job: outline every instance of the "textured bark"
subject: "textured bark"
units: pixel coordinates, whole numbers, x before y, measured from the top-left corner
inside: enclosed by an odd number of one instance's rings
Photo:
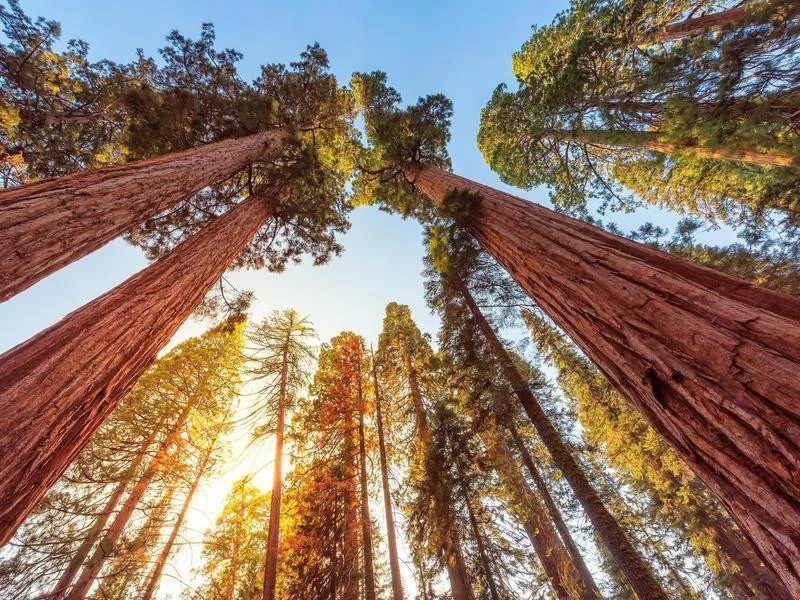
[[[441,506],[437,506],[443,520],[445,532],[441,545],[445,560],[453,600],[473,600],[474,596],[469,581],[460,541],[456,531],[452,506],[445,501]],[[416,372],[409,354],[406,354],[405,359],[407,375],[413,404],[415,411],[418,435],[422,446],[426,452],[431,446],[431,437],[428,425],[426,412]]]
[[[190,401],[186,405],[171,428],[170,433],[161,444],[158,450],[145,471],[132,489],[108,530],[105,534],[68,594],[65,600],[81,600],[87,596],[90,589],[109,558],[115,552],[117,544],[134,511],[142,500],[150,485],[157,475],[164,470],[164,462],[174,446],[179,442],[181,432],[195,403]]]
[[[450,191],[471,191],[481,198],[467,227],[484,249],[495,258],[552,320],[572,338],[626,400],[644,416],[716,495],[758,549],[765,563],[777,573],[793,597],[800,597],[800,433],[800,299],[768,290],[625,239],[534,204],[431,167],[424,167],[415,175],[418,188],[438,202]]]
[[[494,578],[492,567],[485,548],[483,537],[468,494],[465,488],[462,488],[464,502],[467,509],[471,529],[478,551],[480,564],[489,588],[490,596],[493,600],[500,600],[500,598]]]
[[[147,578],[147,584],[141,600],[152,600],[173,547],[187,514],[190,505],[210,462],[221,432],[220,427],[206,450],[197,468],[195,478],[185,497],[181,510],[173,524],[170,534]]]
[[[0,356],[0,381],[4,390],[0,400],[0,545],[5,544],[43,495],[55,482],[105,419],[121,400],[256,232],[274,211],[278,200],[259,197],[249,199],[213,222],[165,256],[119,286],[67,316],[58,323]]]
[[[515,425],[511,421],[504,423],[511,434],[514,444],[519,452],[523,462],[535,485],[546,507],[554,526],[558,532],[565,547],[578,572],[580,578],[587,593],[586,598],[602,598],[595,581],[584,561],[579,549],[563,519],[561,512],[550,494],[545,481],[528,451],[527,447],[523,444]]]
[[[375,579],[373,562],[372,537],[372,524],[369,510],[367,476],[364,416],[364,401],[360,372],[357,385],[359,412],[358,416],[359,438],[360,499],[363,561],[364,567],[364,600],[376,600]]]
[[[231,175],[264,155],[267,149],[276,145],[283,137],[281,130],[273,130],[238,139],[228,140],[151,159],[40,182],[0,191],[0,302],[29,287],[46,276],[96,250],[131,228],[202,189]]]
[[[385,444],[380,391],[375,360],[373,355],[373,366],[372,370],[376,408],[376,416],[378,435],[381,475],[386,523],[392,591],[392,600],[403,600],[404,598],[397,545],[390,487],[388,473],[388,464]]]
[[[95,545],[111,515],[115,510],[131,479],[137,472],[142,465],[150,447],[154,443],[155,439],[161,428],[160,422],[141,445],[137,455],[113,490],[104,507],[93,523],[86,537],[73,555],[68,566],[52,590],[45,598],[57,598],[63,595],[69,588],[91,550]]]
[[[276,587],[280,529],[280,518],[282,487],[282,466],[285,420],[286,395],[288,371],[287,353],[288,349],[288,339],[291,333],[287,333],[287,345],[283,350],[279,388],[273,479],[265,562],[263,596],[263,600],[274,600]]]
[[[564,599],[582,599],[593,600],[598,597],[583,585],[581,578],[566,548],[560,539],[545,508],[527,485],[507,446],[495,429],[481,432],[487,454],[500,475],[503,484],[512,502],[512,510],[522,523],[542,567],[549,580],[556,597]]]
[[[645,560],[636,550],[614,517],[607,509],[559,433],[539,404],[529,387],[472,297],[465,284],[460,282],[460,291],[473,317],[510,384],[551,456],[555,465],[561,470],[596,530],[639,598],[649,600],[661,599],[667,600],[667,596]]]

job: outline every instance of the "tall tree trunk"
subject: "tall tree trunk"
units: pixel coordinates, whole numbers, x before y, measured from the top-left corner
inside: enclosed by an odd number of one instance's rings
[[[159,583],[165,567],[194,496],[208,467],[223,427],[219,427],[204,454],[197,468],[195,478],[185,497],[180,513],[174,522],[169,536],[156,561],[147,579],[147,584],[141,600],[151,600]]]
[[[464,485],[462,483],[462,494],[468,514],[471,529],[478,551],[480,563],[489,588],[490,596],[493,600],[500,600],[500,598],[495,581],[491,563],[488,557],[481,531],[472,506],[469,495]]]
[[[169,453],[179,440],[181,432],[195,403],[190,400],[184,407],[175,423],[139,480],[131,490],[126,500],[89,560],[67,596],[65,600],[81,600],[87,596],[88,592],[102,570],[108,558],[114,553],[117,543],[135,510],[143,498],[153,480],[159,472],[164,469],[163,464]]]
[[[229,575],[226,583],[225,600],[234,600],[235,587],[239,565],[239,558],[241,543],[241,536],[245,521],[245,501],[244,488],[241,491],[241,500],[238,512],[237,521],[237,526],[234,537],[229,567]]]
[[[373,353],[373,367],[372,371],[374,386],[374,394],[375,398],[381,474],[384,502],[384,510],[386,519],[387,537],[391,577],[392,600],[403,600],[404,596],[400,571],[391,495],[388,473],[388,463],[385,444],[381,405],[382,401],[380,394],[375,359]]]
[[[372,538],[372,526],[369,508],[368,495],[364,417],[364,403],[361,374],[359,368],[359,378],[357,385],[359,412],[358,416],[359,438],[360,495],[361,513],[362,543],[364,570],[364,600],[376,600],[375,579],[373,561]]]
[[[356,453],[354,439],[354,415],[350,414],[346,424],[344,447],[344,459],[346,463],[345,473],[344,504],[344,527],[341,577],[344,581],[344,587],[342,595],[342,600],[360,600],[359,588],[358,549],[358,502],[356,488],[356,476],[355,459]]]
[[[529,387],[472,297],[464,282],[460,280],[457,285],[473,317],[510,384],[526,411],[537,432],[550,453],[556,466],[562,471],[593,525],[626,576],[631,586],[640,598],[649,600],[662,599],[666,600],[667,596],[646,562],[634,547],[616,520],[607,509],[558,432],[542,409]]]
[[[535,485],[546,507],[554,526],[558,532],[565,547],[582,580],[583,587],[591,593],[594,598],[602,598],[599,589],[583,559],[580,551],[563,519],[561,512],[550,494],[546,484],[526,446],[522,442],[517,428],[510,419],[502,424],[510,431],[515,446],[519,452],[523,462]]]
[[[58,323],[0,356],[0,380],[4,388],[0,400],[0,545],[5,544],[48,489],[53,485],[96,430],[121,400],[256,232],[273,213],[278,201],[276,196],[269,199],[263,196],[252,197],[213,222],[162,258],[119,286],[67,316]]]
[[[202,189],[231,175],[264,155],[269,148],[277,145],[285,134],[280,130],[271,130],[239,139],[228,140],[181,152],[172,153],[156,158],[40,182],[0,191],[0,302],[31,286],[44,277],[96,250],[131,228]]]
[[[460,541],[455,526],[455,520],[451,504],[445,501],[438,508],[445,525],[444,539],[440,542],[444,554],[453,600],[473,600],[473,594],[469,581]],[[407,352],[405,358],[405,363],[413,405],[415,410],[418,434],[422,447],[426,453],[431,447],[432,441],[428,425],[426,412],[416,372],[410,356]]]
[[[500,438],[498,429],[494,427],[481,432],[486,452],[500,476],[506,490],[511,498],[514,511],[524,527],[538,559],[551,584],[553,591],[558,598],[567,599],[595,600],[598,598],[591,589],[585,586],[575,565],[553,526],[552,522],[539,500],[529,488],[504,441]]]
[[[142,443],[136,456],[115,487],[102,510],[95,520],[83,541],[73,555],[66,569],[50,593],[43,598],[58,598],[66,593],[81,567],[100,536],[111,515],[115,510],[131,479],[137,472],[143,463],[149,449],[154,442],[161,429],[162,423],[159,423],[151,432],[147,439]]]
[[[467,227],[476,239],[600,369],[621,395],[646,418],[718,497],[794,597],[800,597],[800,483],[794,475],[800,465],[800,377],[800,299],[768,290],[617,236],[593,226],[432,167],[422,167],[416,174],[416,186],[438,203],[450,191],[471,191],[481,198]]]
[[[702,158],[740,162],[752,164],[791,167],[795,165],[795,157],[775,152],[762,152],[750,147],[740,146],[733,148],[707,148],[659,141],[659,131],[623,131],[592,129],[577,131],[561,131],[558,135],[565,140],[573,140],[587,144],[626,148],[641,148],[649,151],[667,154],[682,154],[691,155]]]
[[[282,487],[282,467],[287,383],[288,371],[288,362],[287,357],[289,337],[292,333],[287,333],[287,341],[283,351],[279,389],[275,446],[275,457],[272,489],[265,562],[263,600],[274,600],[276,587],[280,531],[280,518]]]

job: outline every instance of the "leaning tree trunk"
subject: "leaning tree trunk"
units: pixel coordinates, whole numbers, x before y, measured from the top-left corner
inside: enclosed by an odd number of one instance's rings
[[[599,589],[583,559],[580,551],[563,519],[561,512],[552,497],[543,478],[527,448],[523,443],[516,427],[512,421],[502,423],[510,432],[515,446],[519,452],[523,463],[528,471],[546,507],[554,526],[558,532],[565,547],[582,580],[583,587],[591,593],[589,597],[602,598]]]
[[[150,447],[154,442],[161,429],[162,423],[153,428],[148,438],[141,445],[134,460],[125,471],[122,477],[115,487],[102,510],[97,516],[95,520],[82,543],[74,553],[66,569],[50,592],[43,598],[58,598],[66,593],[98,539],[110,517],[116,508],[131,479],[142,465]]]
[[[169,434],[162,443],[145,471],[132,489],[108,530],[103,537],[66,598],[66,600],[81,600],[85,598],[109,557],[113,555],[117,544],[134,511],[142,500],[150,485],[158,473],[164,470],[164,463],[168,455],[179,440],[181,432],[195,403],[190,400],[184,407],[176,421],[172,426]]]
[[[456,284],[477,325],[483,334],[500,367],[523,406],[536,430],[552,457],[554,463],[563,473],[597,532],[638,596],[644,600],[667,599],[666,594],[647,563],[635,548],[611,513],[607,509],[558,431],[547,416],[532,393],[528,384],[517,369],[509,355],[475,302],[465,283],[459,280]]]
[[[0,191],[0,303],[31,286],[44,277],[96,250],[128,230],[205,187],[227,177],[263,156],[268,149],[277,145],[285,134],[280,130],[271,130],[239,139],[228,140],[162,156],[156,158],[40,182]]]
[[[159,583],[168,559],[187,514],[190,505],[202,479],[209,465],[224,425],[227,420],[226,416],[204,453],[196,471],[195,477],[185,497],[181,510],[173,524],[170,534],[155,563],[147,579],[147,584],[141,600],[151,600]]]
[[[401,577],[391,496],[388,473],[388,463],[385,443],[381,404],[382,400],[380,395],[376,364],[373,355],[373,367],[372,372],[374,383],[374,390],[380,461],[382,486],[383,492],[387,534],[387,541],[391,576],[392,600],[403,600],[404,596]]]
[[[621,394],[657,430],[718,497],[794,597],[800,597],[800,481],[797,477],[800,455],[800,298],[768,290],[614,235],[586,223],[431,167],[419,169],[415,184],[436,202],[452,191],[471,191],[481,198],[467,227],[482,247],[500,263],[538,305],[578,344]]]
[[[706,148],[692,145],[678,144],[659,140],[660,133],[656,131],[621,131],[598,129],[588,129],[579,131],[561,131],[558,135],[561,140],[572,140],[586,144],[625,148],[639,148],[653,152],[668,154],[681,154],[690,155],[701,158],[739,162],[761,165],[768,165],[784,167],[791,167],[796,165],[796,160],[793,156],[776,152],[762,152],[754,148],[746,146],[739,146],[735,148]]]
[[[357,385],[359,409],[358,420],[359,448],[360,496],[362,540],[364,571],[364,600],[376,600],[375,580],[372,545],[372,526],[369,508],[368,497],[364,416],[364,403],[360,371]]]
[[[545,574],[548,578],[556,597],[567,600],[571,599],[592,600],[599,598],[592,589],[584,585],[579,572],[553,526],[552,521],[538,499],[529,488],[504,441],[499,437],[497,428],[480,432],[487,454],[501,478],[501,480],[511,499],[513,511],[522,524]]]
[[[437,508],[445,525],[444,539],[441,540],[441,546],[445,559],[453,600],[473,600],[474,595],[471,588],[458,534],[455,528],[455,521],[452,508],[449,502],[444,501]],[[414,409],[419,440],[426,454],[433,443],[428,425],[426,410],[423,402],[416,371],[413,365],[410,354],[406,353],[404,360]]]
[[[468,514],[471,529],[478,551],[479,561],[488,585],[490,596],[492,600],[500,600],[500,598],[490,562],[485,546],[481,531],[470,500],[466,487],[462,484],[462,494]]]
[[[282,467],[287,384],[288,370],[288,338],[287,345],[283,350],[278,400],[276,436],[275,441],[275,453],[272,488],[265,561],[263,596],[263,600],[274,600],[276,588],[280,531],[280,518],[282,487]]]
[[[58,323],[0,356],[0,379],[4,387],[0,402],[0,545],[6,543],[43,495],[57,480],[104,420],[117,405],[260,227],[274,212],[278,200],[258,196],[249,199],[217,219],[162,258],[114,289],[67,316]]]

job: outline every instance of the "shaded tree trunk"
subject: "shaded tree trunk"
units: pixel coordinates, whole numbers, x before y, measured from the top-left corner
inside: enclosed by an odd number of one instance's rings
[[[358,416],[359,438],[360,501],[361,507],[362,547],[363,552],[364,574],[364,594],[365,600],[376,600],[375,579],[373,562],[372,539],[372,524],[369,509],[367,479],[364,416],[364,404],[361,375],[359,370],[359,379],[357,385],[359,412]]]
[[[346,465],[345,471],[344,506],[344,524],[342,562],[340,579],[344,579],[344,587],[342,595],[343,600],[360,600],[359,588],[358,549],[358,502],[356,488],[356,476],[355,458],[356,454],[353,429],[355,415],[351,413],[348,417],[345,427],[344,453]]]
[[[134,511],[141,501],[157,474],[164,469],[163,464],[172,448],[178,443],[182,429],[185,425],[189,415],[194,406],[194,402],[189,401],[182,410],[177,420],[139,480],[131,490],[123,505],[97,547],[67,596],[66,600],[80,600],[86,597],[90,589],[109,558],[114,552],[118,542]]]
[[[391,495],[388,473],[388,464],[385,444],[380,392],[375,361],[373,354],[373,367],[372,372],[374,384],[374,391],[376,407],[376,412],[382,485],[384,501],[384,510],[386,519],[387,537],[387,544],[389,552],[389,559],[391,576],[392,600],[403,600],[404,596],[398,554]]]
[[[227,140],[155,158],[40,182],[0,191],[0,303],[31,286],[44,277],[96,250],[133,227],[204,188],[227,177],[263,156],[268,149],[277,145],[284,135],[281,130],[272,130],[239,139]]]
[[[542,567],[550,582],[553,592],[558,598],[595,600],[597,597],[592,590],[584,586],[577,568],[573,563],[569,554],[559,537],[539,500],[529,488],[517,466],[511,453],[504,441],[499,437],[497,428],[480,432],[487,454],[500,475],[505,488],[511,498],[513,511],[522,524]]]
[[[795,475],[800,465],[800,377],[800,299],[768,290],[606,232],[599,228],[429,166],[416,172],[416,186],[438,203],[450,191],[469,191],[481,198],[466,226],[484,249],[495,258],[552,320],[572,338],[626,400],[658,431],[721,501],[794,597],[800,597],[800,482]]]
[[[484,541],[468,494],[466,489],[462,484],[462,494],[467,510],[471,528],[478,551],[480,563],[489,588],[490,596],[493,600],[500,600],[500,598],[494,578],[492,567],[486,551]]]
[[[465,284],[459,280],[457,286],[477,325],[486,339],[490,349],[523,406],[536,430],[552,457],[555,465],[562,471],[596,530],[625,575],[631,586],[640,598],[649,600],[662,599],[667,600],[667,596],[647,563],[634,547],[614,517],[607,509],[559,433],[553,425],[530,390],[528,384],[519,372],[502,344],[475,302]]]
[[[285,421],[286,395],[288,370],[287,353],[289,348],[285,347],[283,352],[279,388],[273,479],[265,562],[263,600],[274,600],[276,587],[280,531],[280,518],[282,487],[282,467]],[[287,346],[289,337],[292,333],[287,333]]]
[[[241,534],[244,527],[245,519],[245,499],[244,492],[242,489],[240,506],[238,511],[237,526],[233,541],[231,556],[229,567],[229,576],[226,583],[225,600],[234,600],[235,587],[237,575],[241,542]]]
[[[455,528],[455,522],[452,507],[448,502],[443,502],[438,507],[445,525],[445,534],[441,544],[445,559],[453,600],[473,600],[473,594],[469,581],[460,541]],[[405,354],[405,359],[407,375],[413,404],[415,411],[418,434],[423,449],[427,452],[432,443],[424,404],[416,372],[409,354]]]
[[[560,139],[577,141],[581,143],[626,148],[639,148],[654,152],[666,154],[682,154],[691,155],[701,158],[786,167],[791,167],[796,164],[794,156],[773,152],[762,152],[750,147],[740,146],[733,148],[709,148],[659,141],[659,131],[623,131],[592,129],[578,131],[563,131],[559,132]]]
[[[154,442],[161,428],[161,422],[141,445],[140,449],[135,458],[113,490],[101,512],[96,518],[86,537],[73,555],[66,569],[52,590],[45,598],[58,598],[66,593],[98,539],[110,517],[116,508],[130,481],[142,465],[150,447]]]
[[[277,197],[252,197],[214,221],[159,260],[114,289],[72,313],[56,324],[0,356],[0,379],[4,388],[0,402],[0,545],[6,543],[43,495],[55,482],[162,349],[261,226],[273,213],[278,202]]]
[[[565,547],[570,556],[572,562],[575,566],[585,589],[592,593],[587,597],[602,598],[595,581],[584,561],[580,551],[563,519],[561,512],[550,494],[545,481],[533,460],[527,448],[523,443],[516,427],[512,421],[502,423],[510,432],[515,446],[519,452],[523,462],[535,485],[546,507],[554,526],[558,532]]]

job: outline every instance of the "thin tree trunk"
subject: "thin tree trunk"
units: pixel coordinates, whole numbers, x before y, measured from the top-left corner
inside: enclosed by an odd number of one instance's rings
[[[512,439],[521,456],[523,463],[528,471],[546,507],[554,525],[581,578],[584,588],[592,593],[591,597],[602,598],[599,589],[583,559],[580,551],[563,519],[561,512],[550,494],[545,481],[533,460],[527,448],[522,442],[517,429],[513,422],[509,419],[502,424],[511,432]]]
[[[616,520],[607,509],[558,432],[544,412],[525,381],[462,281],[457,283],[459,290],[473,317],[510,384],[526,411],[537,432],[550,453],[556,466],[562,471],[595,528],[622,570],[631,586],[640,598],[649,600],[662,599],[666,600],[667,596],[647,563],[633,546]]]
[[[86,597],[91,587],[102,570],[108,558],[114,553],[117,543],[135,510],[143,498],[153,480],[159,472],[163,470],[163,464],[172,448],[179,440],[181,432],[195,403],[189,400],[183,409],[174,425],[137,483],[131,490],[126,500],[89,560],[67,596],[65,600],[80,600]]]
[[[277,145],[284,135],[281,130],[272,130],[243,138],[224,141],[181,152],[172,153],[156,158],[40,182],[0,191],[0,302],[31,286],[42,278],[96,250],[133,227],[207,186],[227,177],[263,156],[268,149]]]
[[[20,111],[20,117],[31,125],[38,126],[50,126],[60,124],[84,124],[92,122],[98,122],[109,121],[105,112],[101,111],[87,113],[82,111],[60,111],[30,110],[24,109]]]
[[[800,466],[800,377],[800,299],[768,290],[617,236],[593,226],[432,167],[424,167],[416,172],[416,186],[438,203],[450,192],[470,191],[480,198],[467,227],[482,247],[500,263],[535,302],[575,341],[631,406],[637,409],[712,490],[794,597],[800,597],[800,482],[795,476]]]
[[[282,487],[282,468],[287,382],[288,370],[287,353],[290,333],[287,333],[287,344],[283,351],[278,402],[273,481],[272,489],[265,562],[263,600],[274,600],[276,587],[280,531],[280,518]]]
[[[529,488],[504,441],[499,436],[499,431],[495,428],[480,432],[487,453],[498,473],[512,501],[512,507],[523,526],[539,561],[550,582],[553,591],[558,598],[567,599],[596,600],[597,597],[591,589],[584,586],[578,570],[554,528],[552,522],[539,500]]]
[[[561,131],[558,135],[565,140],[574,140],[582,143],[627,148],[641,148],[649,151],[667,154],[673,154],[677,153],[691,155],[701,158],[739,162],[752,164],[791,167],[795,165],[795,157],[775,152],[762,152],[750,147],[742,146],[734,148],[707,148],[659,141],[659,131],[621,131],[594,129],[588,129],[579,131]]]
[[[195,478],[185,498],[180,512],[174,523],[169,536],[160,554],[147,579],[147,585],[141,600],[151,600],[160,581],[165,566],[181,528],[193,498],[208,467],[223,427],[220,426],[210,443],[197,468]]]
[[[453,600],[473,600],[473,593],[470,585],[459,538],[455,528],[455,523],[452,508],[448,502],[444,502],[438,507],[445,526],[445,533],[441,545],[444,554]],[[426,410],[423,402],[418,380],[410,355],[406,353],[405,358],[407,375],[417,422],[418,435],[422,446],[427,453],[432,443],[427,421]]]
[[[278,202],[275,198],[252,197],[213,222],[162,258],[119,286],[67,316],[58,323],[0,356],[0,380],[4,389],[0,399],[0,545],[5,544],[48,489],[52,486],[169,340],[256,232],[273,213]]]
[[[358,417],[359,439],[360,487],[361,520],[364,573],[364,594],[365,600],[376,600],[375,579],[373,561],[372,538],[372,524],[369,509],[367,479],[365,435],[364,418],[364,404],[361,374],[359,367],[359,378],[357,384],[359,411]],[[362,358],[359,353],[359,364]]]
[[[225,600],[234,600],[235,587],[237,575],[241,542],[241,534],[244,527],[245,515],[245,500],[244,489],[242,489],[240,506],[238,512],[238,519],[237,526],[234,537],[229,568],[229,576],[226,583]]]
[[[66,569],[50,593],[42,598],[57,598],[65,594],[98,539],[110,517],[116,508],[129,483],[131,478],[140,468],[150,447],[154,442],[163,424],[159,422],[158,427],[154,427],[147,439],[142,444],[134,460],[126,470],[123,476],[115,487],[102,510],[95,520],[86,537],[73,555]]]
[[[355,445],[353,437],[354,419],[355,415],[351,413],[347,418],[344,445],[344,455],[346,463],[345,474],[344,505],[344,527],[342,561],[341,573],[344,578],[343,600],[359,600],[358,561],[358,503],[356,490]]]
[[[483,538],[468,494],[466,489],[462,484],[462,494],[468,514],[473,535],[478,551],[480,563],[489,588],[490,596],[493,600],[500,600],[492,569],[491,564],[486,551]]]
[[[404,596],[400,571],[391,495],[388,473],[388,463],[385,444],[380,393],[375,360],[373,353],[373,367],[372,372],[374,383],[374,392],[375,398],[381,474],[384,502],[384,510],[386,519],[387,537],[391,577],[392,595],[392,600],[403,600]]]

